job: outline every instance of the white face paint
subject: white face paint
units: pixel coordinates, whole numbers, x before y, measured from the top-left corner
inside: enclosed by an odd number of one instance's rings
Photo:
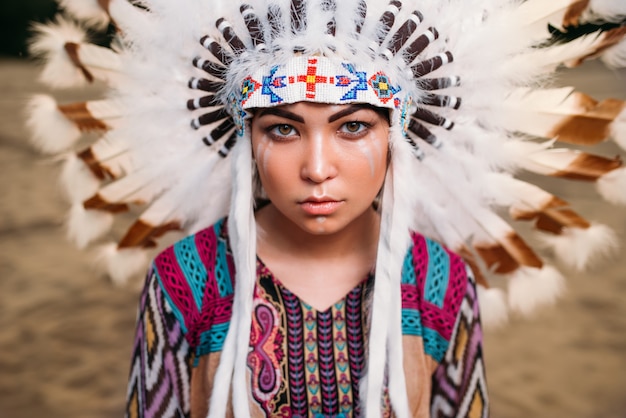
[[[381,162],[385,160],[381,158],[383,154],[382,145],[379,141],[365,141],[357,143],[361,152],[365,155],[368,160],[370,167],[371,176],[374,177],[377,171],[380,167]]]
[[[269,161],[271,156],[272,148],[274,144],[270,141],[264,140],[266,141],[261,141],[257,144],[255,155],[256,155],[257,167],[259,170],[263,170],[264,176],[267,172]]]

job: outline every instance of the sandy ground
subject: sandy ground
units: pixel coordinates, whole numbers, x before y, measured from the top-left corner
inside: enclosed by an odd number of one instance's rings
[[[138,290],[117,288],[93,268],[89,257],[75,249],[64,240],[62,227],[65,205],[54,179],[59,167],[40,156],[27,144],[21,107],[30,93],[44,89],[35,81],[36,67],[23,61],[0,59],[0,165],[3,171],[0,180],[0,418],[63,417],[100,418],[122,416]],[[506,328],[486,333],[485,345],[493,418],[541,417],[602,418],[626,417],[626,253],[622,250],[619,257],[584,274],[568,273],[568,292],[556,305],[537,312],[532,319],[514,318]],[[593,206],[599,198],[589,186],[576,183],[564,186],[546,181],[546,187],[557,188],[586,216],[608,224],[623,234],[626,229],[625,209],[606,206],[599,210]],[[568,75],[565,82],[576,84],[600,98],[612,96],[626,99],[626,71],[611,73],[598,63],[591,63]],[[70,93],[60,96],[62,101],[78,98]],[[616,149],[607,144],[605,152],[614,154]]]

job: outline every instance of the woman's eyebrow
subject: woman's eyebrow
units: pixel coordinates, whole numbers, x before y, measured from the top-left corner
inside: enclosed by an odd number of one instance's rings
[[[363,109],[371,109],[371,105],[367,104],[354,104],[330,116],[329,115],[328,122],[330,123],[335,121],[341,118],[356,112]]]
[[[294,113],[280,108],[275,107],[266,108],[259,112],[259,117],[267,115],[274,115],[292,120],[297,122],[304,123],[305,121],[303,117]]]

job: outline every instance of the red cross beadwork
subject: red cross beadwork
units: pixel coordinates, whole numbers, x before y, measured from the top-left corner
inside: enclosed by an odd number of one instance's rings
[[[315,99],[316,95],[316,87],[317,83],[328,83],[328,77],[322,76],[317,75],[317,58],[308,58],[307,75],[297,75],[297,81],[306,83],[306,99]]]

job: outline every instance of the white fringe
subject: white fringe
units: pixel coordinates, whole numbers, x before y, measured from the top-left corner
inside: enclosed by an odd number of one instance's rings
[[[59,110],[56,101],[49,95],[39,94],[32,97],[27,106],[27,112],[28,112],[26,124],[31,132],[31,142],[40,152],[48,154],[55,154],[69,149],[80,137],[81,133],[77,126],[65,117]]]
[[[363,416],[367,418],[380,418],[381,404],[381,397],[387,361],[387,346],[390,322],[388,317],[391,306],[391,279],[388,270],[392,261],[390,235],[393,215],[392,210],[393,205],[392,178],[391,170],[388,170],[382,200],[382,210],[380,232],[381,239],[378,245],[378,251],[376,261],[376,269],[371,306],[369,316],[369,338],[366,370],[362,378],[359,390],[362,403],[361,407]]]
[[[376,312],[377,316],[386,314],[389,325],[387,343],[387,359],[389,377],[388,384],[390,400],[395,416],[399,418],[410,418],[411,414],[407,395],[402,338],[402,293],[401,289],[402,269],[403,262],[410,244],[410,225],[413,214],[409,203],[412,186],[412,182],[410,166],[416,162],[409,146],[403,137],[397,118],[390,130],[390,136],[392,159],[389,169],[392,173],[393,180],[390,186],[393,194],[391,205],[393,222],[390,230],[385,231],[381,227],[379,245],[390,245],[391,255],[388,266],[389,282],[391,287],[390,294],[390,305],[385,310]]]
[[[596,182],[596,187],[598,191],[604,199],[614,204],[622,205],[626,205],[626,167],[613,170],[599,178]]]
[[[144,272],[148,262],[148,258],[145,250],[138,248],[129,248],[119,249],[115,243],[111,243],[100,246],[96,253],[96,260],[108,273],[114,284],[121,286],[126,285],[131,278],[139,276]]]
[[[209,418],[224,418],[231,392],[235,418],[245,418],[250,416],[248,395],[250,390],[246,377],[248,352],[252,315],[253,293],[256,280],[256,228],[253,207],[253,180],[251,141],[248,135],[239,139],[232,152],[232,175],[234,182],[228,225],[230,243],[233,253],[236,275],[233,307],[229,330],[225,340],[219,365],[214,380],[219,383],[214,386],[209,403]]]
[[[485,329],[495,329],[507,323],[509,315],[505,292],[503,290],[496,288],[488,288],[478,285],[477,290],[481,319],[483,325]]]
[[[609,48],[603,52],[600,58],[608,67],[616,69],[626,67],[626,40],[622,40],[621,42]]]
[[[591,265],[616,253],[619,247],[619,241],[617,235],[612,229],[605,225],[599,224],[594,224],[588,228],[564,228],[560,235],[546,234],[540,234],[539,237],[543,244],[551,249],[560,261],[568,266],[580,271],[582,271]]]
[[[112,228],[113,220],[113,215],[109,212],[97,210],[86,210],[83,206],[81,202],[76,202],[71,206],[66,223],[67,235],[68,239],[75,244],[78,248],[82,249],[86,248],[88,244],[101,237]]]
[[[509,281],[508,292],[508,300],[511,311],[518,312],[524,315],[528,315],[541,306],[554,303],[564,290],[564,278],[553,266],[545,266],[539,269],[526,267],[522,267],[512,274]]]

